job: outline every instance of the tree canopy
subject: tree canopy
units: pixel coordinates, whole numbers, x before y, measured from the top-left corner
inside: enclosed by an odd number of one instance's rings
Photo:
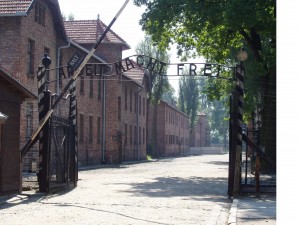
[[[154,43],[162,49],[166,49],[171,44],[177,43],[178,54],[184,59],[190,57],[203,56],[210,62],[231,65],[237,64],[236,53],[243,47],[245,47],[249,56],[245,64],[247,76],[246,79],[246,87],[249,91],[246,97],[246,111],[253,111],[254,106],[259,93],[264,81],[263,79],[276,64],[276,1],[272,0],[162,0],[134,0],[135,5],[146,5],[146,10],[142,16],[140,23],[145,31],[150,34]],[[216,99],[228,94],[228,82],[213,81],[219,85],[212,85],[211,93],[211,97]]]
[[[178,55],[185,59],[190,57],[203,56],[208,62],[228,65],[233,66],[237,63],[236,54],[242,47],[245,48],[248,54],[248,59],[244,64],[246,73],[245,78],[245,88],[244,115],[248,116],[247,121],[256,109],[260,114],[255,118],[261,118],[262,140],[267,152],[272,154],[272,159],[276,159],[276,0],[134,0],[134,4],[138,6],[145,5],[146,9],[140,21],[143,30],[152,37],[153,42],[161,49],[166,49],[172,44],[177,44]],[[230,83],[226,81],[211,79],[208,85],[208,98],[219,100],[226,96],[231,92]]]

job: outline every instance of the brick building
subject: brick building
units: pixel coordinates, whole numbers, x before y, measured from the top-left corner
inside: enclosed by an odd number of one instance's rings
[[[161,100],[158,106],[157,129],[157,145],[160,156],[181,156],[189,154],[190,139],[189,128],[189,117],[175,107],[171,105],[165,101]],[[149,120],[151,121],[153,116],[150,112]],[[149,134],[151,134],[152,130],[150,127]],[[151,126],[151,122],[148,124]],[[149,111],[152,112],[152,110]]]
[[[58,1],[54,0],[36,0],[10,1],[0,1],[0,67],[37,96],[37,79],[36,74],[38,66],[41,66],[41,62],[44,52],[48,54],[52,60],[48,77],[48,87],[54,96],[60,94],[64,86],[68,81],[68,77],[62,76],[61,71],[66,70],[65,66],[74,53],[85,56],[93,46],[98,36],[102,34],[106,26],[99,18],[95,20],[69,21],[63,22]],[[78,158],[79,165],[91,165],[103,162],[112,163],[118,163],[125,160],[145,159],[145,144],[139,141],[143,140],[143,134],[146,124],[143,112],[136,109],[143,106],[148,92],[144,85],[144,72],[140,69],[129,71],[121,76],[117,75],[115,69],[109,70],[106,66],[98,75],[88,74],[91,68],[85,67],[82,72],[82,76],[76,80],[77,92]],[[110,63],[122,60],[122,51],[131,48],[124,40],[111,30],[106,36],[88,63]],[[38,125],[38,111],[37,100],[26,99],[22,106],[21,115],[20,148],[27,142]],[[38,148],[36,144],[23,159],[25,171],[32,171],[38,160]],[[55,114],[67,117],[69,108],[69,100],[61,102],[55,110]],[[126,142],[124,132],[132,135],[131,142]],[[130,107],[126,108],[125,104],[132,104],[132,111]],[[55,68],[64,67],[60,70]]]
[[[148,90],[145,85],[144,72],[143,68],[136,68],[126,72],[121,75],[116,75],[115,66],[109,71],[105,72],[102,76],[82,76],[79,82],[79,91],[77,87],[78,104],[79,144],[78,148],[79,152],[79,165],[88,165],[102,162],[113,163],[119,163],[123,161],[145,159],[146,155],[145,133],[146,123],[145,111],[146,109],[145,104]],[[105,30],[106,26],[98,16],[97,20],[89,20],[65,21],[65,28],[68,36],[71,40],[71,46],[78,48],[76,44],[85,49],[91,49],[96,41],[96,38]],[[114,32],[111,29],[102,43],[94,53],[98,59],[98,63],[113,63],[122,60],[122,51],[130,48],[126,42]],[[70,49],[65,49],[62,54],[70,56]]]
[[[19,145],[20,139],[20,119],[21,105],[23,101],[27,98],[31,98],[36,99],[37,97],[15,79],[6,72],[0,68],[0,195],[4,195],[14,193],[20,193],[22,189],[21,180],[21,157]]]
[[[41,60],[45,52],[52,58],[52,65],[54,68],[57,60],[57,49],[61,46],[66,44],[66,36],[59,6],[57,0],[32,0],[14,1],[8,0],[0,2],[0,68],[6,71],[12,77],[18,81],[22,85],[37,96],[37,80],[36,73],[37,69],[41,64]],[[30,137],[32,133],[38,126],[38,115],[37,100],[26,98],[22,106],[20,123],[21,127],[20,134],[20,144],[19,148],[25,144]],[[31,165],[35,163],[38,157],[37,152],[37,145],[23,159],[25,170],[31,170]],[[55,76],[55,71],[51,71],[49,76]]]
[[[199,117],[191,134],[191,147],[209,147],[210,145],[210,129],[208,121],[206,115],[203,113],[199,113]]]

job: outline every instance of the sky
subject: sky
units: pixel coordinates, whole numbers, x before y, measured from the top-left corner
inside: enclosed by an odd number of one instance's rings
[[[59,0],[61,11],[67,18],[69,14],[73,14],[76,20],[96,20],[99,13],[101,21],[108,25],[112,20],[116,14],[125,2],[125,0]],[[143,12],[145,11],[145,6],[138,7],[133,4],[133,0],[130,0],[125,8],[111,28],[115,32],[129,44],[131,48],[130,50],[123,51],[123,58],[128,56],[135,55],[135,49],[138,44],[139,43],[144,40],[145,34],[142,30],[140,24],[139,26],[139,21]],[[178,92],[178,77],[169,77],[169,81],[174,88],[177,96]],[[171,57],[170,61],[173,63],[179,62],[176,53],[174,45],[170,53]],[[176,74],[177,72],[176,67],[172,66],[168,71],[168,74]],[[200,62],[197,58],[196,60],[189,60],[189,62]]]
[[[59,0],[60,7],[63,14],[67,17],[71,14],[73,14],[76,20],[96,20],[99,13],[101,21],[108,25],[112,20],[116,14],[125,2],[125,0],[63,0]],[[135,49],[136,45],[144,39],[144,33],[141,29],[139,22],[140,19],[145,7],[138,7],[133,4],[133,0],[130,0],[126,7],[113,25],[111,29],[126,41],[130,46],[132,50],[127,50],[123,52],[123,56],[129,56],[135,54]]]

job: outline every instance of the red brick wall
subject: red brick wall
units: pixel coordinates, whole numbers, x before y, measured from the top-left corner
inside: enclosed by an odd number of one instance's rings
[[[191,139],[191,147],[205,147],[209,146],[209,133],[207,133],[207,128],[209,131],[209,125],[207,119],[205,115],[200,115],[198,120],[192,132]]]
[[[98,77],[94,78],[97,82],[93,82],[93,97],[90,96],[90,77],[84,77],[84,93],[80,94],[80,79],[77,80],[77,94],[78,108],[77,123],[80,124],[80,113],[84,117],[83,140],[78,143],[79,165],[90,165],[99,163],[103,160],[109,163],[115,163],[119,162],[119,148],[118,144],[113,138],[118,131],[122,131],[126,120],[133,124],[136,122],[134,114],[127,114],[122,111],[120,122],[118,119],[118,97],[121,97],[121,103],[124,104],[124,96],[122,92],[123,84],[117,80],[118,77],[107,77],[106,86],[106,104],[105,108],[106,120],[105,159],[102,158],[102,125],[103,121],[102,114],[103,107],[102,106],[104,95],[98,100]],[[52,62],[50,69],[57,67],[57,48],[66,44],[58,32],[58,28],[54,25],[54,18],[46,4],[41,0],[36,0],[43,3],[46,8],[46,23],[44,27],[34,21],[34,7],[29,12],[28,17],[0,17],[0,66],[6,70],[10,74],[20,80],[21,83],[34,93],[37,94],[37,80],[36,73],[30,76],[27,71],[28,52],[27,54],[28,39],[34,40],[35,46],[35,54],[34,67],[36,72],[41,63],[44,52],[44,47],[49,49]],[[119,61],[122,57],[122,45],[110,43],[101,43],[95,53],[107,62],[114,62]],[[21,139],[19,149],[26,143],[26,108],[28,103],[33,102],[33,131],[35,131],[38,125],[38,111],[37,100],[26,100],[21,107],[21,118],[20,122],[21,126],[20,135]],[[30,170],[32,162],[38,162],[38,144],[24,157],[24,170]],[[69,104],[69,100],[61,102],[55,111],[55,113],[68,117]],[[73,54],[79,50],[73,47],[62,49],[63,61],[63,66],[67,63]],[[49,89],[54,93],[63,88],[67,81],[64,81],[62,87],[57,87],[57,82],[53,82],[49,85]],[[89,141],[89,119],[90,115],[93,119],[93,134],[92,141]],[[101,120],[101,140],[99,144],[97,137],[97,121],[99,117]],[[49,80],[53,81],[57,78],[55,69],[49,72]],[[140,148],[140,159],[145,158],[146,152],[144,144]],[[129,156],[126,160],[134,159],[131,147],[128,154],[124,150],[124,154]],[[138,121],[142,128],[146,127],[145,120],[142,116]],[[137,89],[137,85],[128,84],[133,89]],[[90,50],[93,45],[86,45],[86,49]],[[141,96],[146,97],[146,92],[141,92]],[[90,60],[90,62],[95,62],[95,60]]]
[[[6,83],[3,83],[0,78],[0,112],[4,113],[5,115],[9,116],[5,123],[2,126],[1,140],[0,163],[0,177],[1,181],[0,190],[0,194],[17,193],[21,191],[20,189],[21,185],[20,180],[20,154],[19,143],[20,137],[19,133],[20,123],[20,108],[21,100],[17,93],[13,90],[9,90]]]
[[[162,101],[161,102],[158,107],[157,130],[158,128],[158,148],[161,156],[173,156],[184,155],[189,152],[189,131],[188,122],[189,118],[184,114],[175,108],[166,103]]]
[[[145,90],[132,81],[124,80],[122,83],[122,133],[124,134],[123,151],[122,157],[125,161],[140,160],[146,159],[146,112],[147,114],[146,107],[146,102],[147,94]],[[136,103],[135,96],[138,92],[139,97],[137,97],[141,99],[141,105],[137,110],[137,114],[135,111]],[[132,112],[130,109],[130,93],[132,93]],[[127,89],[127,108],[125,108],[126,101],[125,94],[125,89]],[[137,131],[137,137],[135,134],[134,127],[139,127]],[[131,142],[130,139],[130,125],[132,128]],[[125,123],[127,127],[127,133],[125,130]],[[141,109],[141,113],[139,109],[139,108]],[[144,102],[145,100],[145,106]]]
[[[50,50],[50,56],[52,61],[51,68],[56,68],[56,47],[63,43],[62,38],[57,35],[57,29],[54,25],[54,19],[50,10],[44,2],[45,1],[38,1],[46,7],[45,27],[39,24],[34,21],[34,6],[29,12],[28,17],[0,17],[0,40],[1,38],[0,47],[0,66],[6,70],[11,75],[17,79],[26,87],[34,93],[37,94],[37,83],[36,72],[33,74],[28,74],[27,64],[28,60],[28,39],[34,40],[34,49],[35,55],[34,64],[35,72],[40,65],[43,56],[45,47]],[[34,131],[38,125],[38,114],[37,101],[28,100],[23,103],[21,107],[21,120],[20,147],[26,143],[25,137],[26,131],[26,109],[27,103],[31,102],[34,104],[33,111],[34,120],[33,125]],[[24,159],[24,169],[28,170],[31,164],[31,161],[37,161],[38,159],[37,144],[33,149]],[[55,71],[50,71],[50,77],[55,77]]]

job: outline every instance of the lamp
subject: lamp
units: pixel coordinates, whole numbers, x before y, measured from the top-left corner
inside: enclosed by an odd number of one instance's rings
[[[244,62],[246,59],[247,61],[248,55],[244,48],[240,48],[242,49],[237,53],[237,58],[239,61],[240,62]]]

